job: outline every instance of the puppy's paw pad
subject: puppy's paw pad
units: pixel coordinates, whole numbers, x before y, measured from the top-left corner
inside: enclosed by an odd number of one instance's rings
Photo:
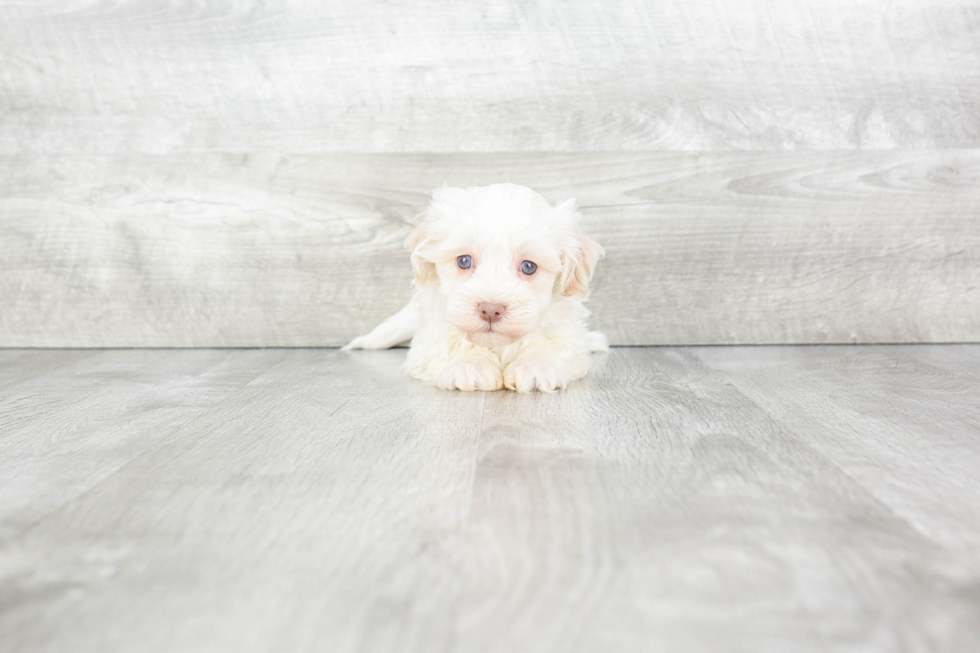
[[[553,392],[566,389],[570,379],[568,372],[563,368],[552,363],[541,361],[519,361],[508,366],[504,373],[504,385],[509,389],[521,392],[531,392],[536,390],[543,392]]]
[[[492,391],[500,389],[503,385],[502,373],[499,369],[487,363],[459,363],[449,367],[439,375],[436,385],[443,389],[451,390],[455,389],[465,391]]]

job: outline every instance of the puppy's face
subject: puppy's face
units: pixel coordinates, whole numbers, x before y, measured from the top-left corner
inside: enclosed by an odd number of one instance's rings
[[[438,292],[446,298],[445,319],[464,332],[472,343],[488,347],[498,347],[512,343],[538,326],[543,312],[557,296],[585,296],[595,263],[602,254],[601,246],[579,232],[573,200],[553,208],[544,198],[525,187],[508,183],[484,187],[460,189],[444,187],[435,191],[424,221],[408,239],[417,285],[438,284]]]

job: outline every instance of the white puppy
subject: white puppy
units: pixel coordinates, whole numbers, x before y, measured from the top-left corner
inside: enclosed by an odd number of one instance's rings
[[[511,184],[498,184],[484,187],[462,188],[441,187],[434,192],[423,221],[407,240],[415,275],[413,299],[407,306],[366,335],[354,339],[345,349],[385,349],[412,339],[405,366],[411,376],[445,389],[492,391],[504,387],[522,392],[559,390],[588,373],[591,352],[609,349],[604,334],[587,331],[586,320],[589,314],[583,304],[593,270],[604,249],[578,229],[574,199],[554,207],[528,187]]]

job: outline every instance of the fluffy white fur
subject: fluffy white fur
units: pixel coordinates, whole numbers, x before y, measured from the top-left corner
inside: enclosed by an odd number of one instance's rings
[[[512,184],[498,184],[484,187],[462,188],[441,187],[434,192],[424,219],[407,241],[415,274],[413,301],[367,335],[355,338],[346,349],[385,349],[412,339],[405,366],[411,376],[442,388],[468,391],[506,388],[522,392],[553,392],[588,374],[591,352],[609,349],[604,334],[587,331],[588,311],[583,304],[594,267],[603,254],[601,246],[581,232],[573,199],[555,207],[529,188]],[[499,321],[491,322],[481,317],[480,304],[495,303],[503,307]],[[461,269],[457,259],[465,254],[473,259],[471,269]],[[525,260],[536,264],[537,270],[529,276],[520,269]]]

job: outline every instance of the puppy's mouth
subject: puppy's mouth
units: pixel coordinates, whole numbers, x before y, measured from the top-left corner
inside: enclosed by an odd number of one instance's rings
[[[489,347],[506,345],[518,340],[520,336],[504,332],[498,328],[494,328],[493,324],[489,323],[478,329],[466,331],[467,339],[476,344]]]

